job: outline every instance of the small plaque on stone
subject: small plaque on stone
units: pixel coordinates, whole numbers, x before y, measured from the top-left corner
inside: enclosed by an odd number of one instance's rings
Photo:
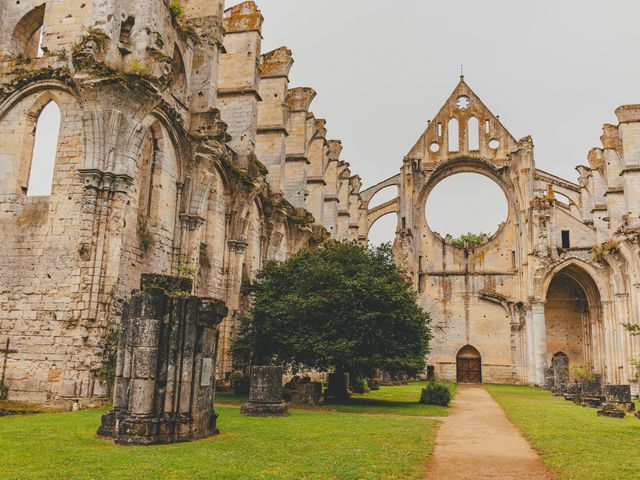
[[[213,369],[213,359],[209,358],[203,358],[202,361],[201,386],[211,386],[211,380]]]

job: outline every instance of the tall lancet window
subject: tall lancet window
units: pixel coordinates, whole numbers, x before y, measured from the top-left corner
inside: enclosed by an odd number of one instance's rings
[[[27,189],[27,196],[46,196],[51,195],[56,158],[58,147],[58,141],[61,123],[61,113],[57,104],[52,100],[45,107],[40,114],[36,124],[34,144]]]

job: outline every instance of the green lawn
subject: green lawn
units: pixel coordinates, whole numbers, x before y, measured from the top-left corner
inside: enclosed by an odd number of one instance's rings
[[[420,417],[407,405],[394,406],[408,402],[414,387],[397,388],[391,400],[386,400],[384,390],[376,394],[382,398],[369,398],[383,403],[393,415],[363,415],[323,410],[291,410],[291,417],[274,419],[240,417],[238,407],[218,406],[220,435],[193,443],[152,447],[122,447],[94,437],[103,409],[84,410],[79,412],[0,417],[0,479],[213,479],[316,479],[320,480],[337,479],[421,479],[424,473],[424,466],[432,450],[435,435],[439,422]],[[384,406],[368,407],[381,413]],[[405,410],[410,416],[397,415]],[[406,402],[399,398],[406,395]]]
[[[427,405],[418,403],[422,389],[427,383],[415,381],[406,385],[392,386],[382,386],[380,390],[361,395],[355,395],[344,404],[334,405],[335,404],[310,407],[297,405],[291,405],[292,409],[317,410],[353,413],[406,415],[411,416],[446,416],[446,407]],[[216,400],[218,404],[227,405],[238,405],[247,400],[247,395],[235,395],[231,392],[216,392]],[[450,384],[455,393],[456,384]]]
[[[559,397],[554,397],[548,392],[530,387],[487,385],[486,389],[505,411],[512,422],[520,429],[536,450],[540,452],[542,461],[556,472],[558,480],[636,480],[640,478],[640,420],[629,415],[624,419],[616,419],[597,417],[595,409],[578,406]]]

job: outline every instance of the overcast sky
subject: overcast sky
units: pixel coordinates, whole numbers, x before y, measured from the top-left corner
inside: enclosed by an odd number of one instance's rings
[[[292,86],[311,86],[319,93],[311,108],[318,117],[327,118],[329,137],[343,140],[343,159],[351,163],[353,172],[361,176],[366,187],[398,173],[402,160],[455,87],[463,64],[466,82],[518,140],[527,135],[533,136],[537,167],[574,181],[577,177],[574,166],[586,163],[587,150],[598,145],[603,123],[617,123],[613,112],[619,105],[640,102],[640,0],[539,0],[531,2],[504,0],[256,0],[265,17],[263,52],[285,45],[293,51],[295,63],[290,76]],[[466,231],[457,212],[464,213],[472,195],[476,208],[472,219],[486,219],[484,231],[493,230],[502,199],[494,195],[483,210],[476,203],[485,191],[462,180],[462,190],[447,196],[446,210],[436,209],[440,216],[438,230]],[[394,220],[386,217],[375,226],[374,241],[392,233]]]

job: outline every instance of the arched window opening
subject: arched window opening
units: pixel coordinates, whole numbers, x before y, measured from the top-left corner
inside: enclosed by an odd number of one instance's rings
[[[147,217],[151,217],[153,212],[155,181],[156,171],[159,154],[159,143],[157,133],[153,128],[145,139],[142,149],[142,173],[140,185],[139,213]]]
[[[468,141],[468,147],[469,151],[480,151],[480,127],[478,119],[474,117],[470,117],[468,121],[467,127]]]
[[[459,123],[457,119],[451,118],[448,124],[448,152],[457,152],[460,150],[459,145]]]
[[[174,48],[174,52],[172,64],[172,83],[171,90],[174,95],[182,98],[186,93],[187,82],[186,79],[186,71],[184,61],[181,53],[177,45]]]
[[[131,46],[132,41],[131,37],[131,33],[135,23],[135,17],[129,15],[122,23],[119,37],[119,41],[121,45],[127,48]]]
[[[389,243],[393,244],[396,238],[396,232],[398,225],[397,213],[391,213],[381,217],[373,223],[368,234],[368,241],[371,246],[376,247],[384,243]]]
[[[61,113],[57,104],[51,100],[43,109],[38,118],[36,125],[33,151],[27,189],[27,196],[46,196],[51,195],[60,128],[61,124]]]
[[[12,36],[10,49],[13,54],[19,57],[32,58],[39,58],[43,56],[44,52],[42,48],[43,29],[45,9],[45,4],[35,8],[25,15],[18,23],[14,29]]]

